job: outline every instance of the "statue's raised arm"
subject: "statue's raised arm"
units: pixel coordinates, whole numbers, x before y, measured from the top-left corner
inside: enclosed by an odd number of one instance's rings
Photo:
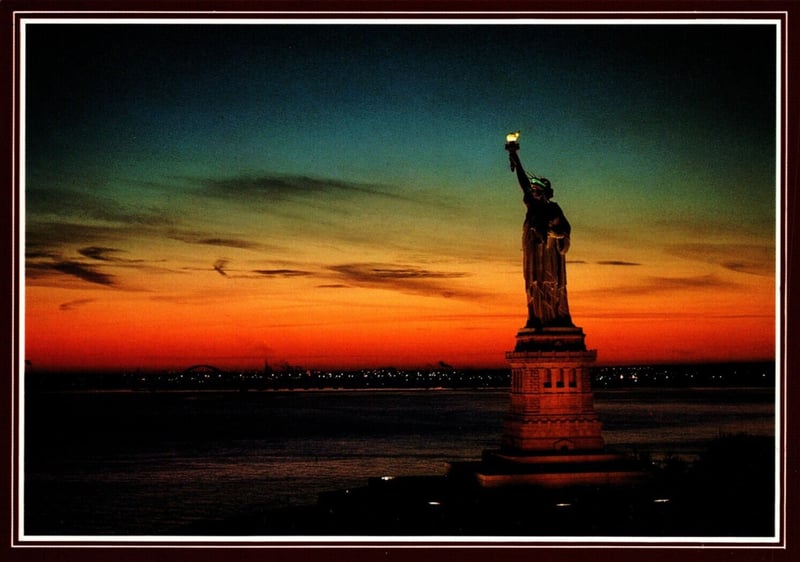
[[[517,133],[509,133],[506,138],[507,141],[505,145],[506,150],[509,152],[509,159],[511,171],[516,172],[519,184],[524,194],[529,194],[531,190],[531,185],[530,180],[522,165],[518,154],[519,146],[518,140],[520,133],[516,132]]]

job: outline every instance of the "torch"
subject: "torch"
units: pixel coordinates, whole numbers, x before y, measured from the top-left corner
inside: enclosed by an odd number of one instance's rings
[[[518,140],[520,135],[520,131],[515,132],[507,133],[506,138],[505,148],[510,154],[510,162],[511,172],[515,171],[516,166],[514,156],[516,152],[520,147]]]
[[[505,149],[509,151],[515,151],[519,149],[519,144],[518,140],[520,136],[520,131],[509,133],[506,136],[506,140]]]

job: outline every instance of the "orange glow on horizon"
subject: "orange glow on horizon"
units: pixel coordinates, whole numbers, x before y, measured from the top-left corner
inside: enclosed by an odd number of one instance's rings
[[[203,362],[224,367],[261,368],[266,360],[271,364],[287,363],[307,367],[418,367],[446,362],[457,367],[505,367],[505,353],[513,348],[516,331],[525,323],[517,301],[483,310],[457,301],[408,296],[387,300],[390,294],[379,290],[360,290],[363,302],[354,304],[334,299],[323,306],[286,302],[281,306],[267,299],[220,301],[212,305],[128,295],[109,304],[110,291],[103,290],[70,305],[70,291],[32,286],[28,288],[28,309],[26,317],[26,358],[40,368],[177,368]],[[608,306],[593,308],[587,300],[573,298],[573,321],[585,330],[587,347],[598,350],[598,364],[774,359],[774,318],[756,313],[757,305],[737,316],[714,315],[713,305],[700,310],[693,300],[691,315],[687,303],[675,303],[665,312],[661,300],[647,308],[638,298],[629,312]]]

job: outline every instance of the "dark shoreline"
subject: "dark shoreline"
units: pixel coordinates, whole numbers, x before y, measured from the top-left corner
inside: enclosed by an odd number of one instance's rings
[[[720,437],[709,442],[697,460],[689,462],[673,456],[654,463],[646,457],[634,459],[646,474],[644,481],[630,486],[590,486],[559,488],[517,487],[484,490],[464,477],[470,466],[461,466],[461,474],[391,478],[370,478],[362,487],[321,493],[317,505],[259,511],[257,507],[227,520],[199,522],[184,529],[188,535],[251,536],[332,536],[513,537],[627,537],[768,538],[774,534],[774,466],[771,461],[774,442],[773,438],[739,434]]]
[[[561,488],[517,487],[490,489],[478,487],[469,475],[478,463],[463,463],[449,474],[366,478],[361,486],[321,492],[315,504],[278,507],[255,503],[242,507],[239,513],[219,518],[208,517],[148,534],[156,541],[173,537],[256,537],[258,541],[303,536],[315,539],[350,537],[475,537],[534,538],[545,541],[553,537],[650,537],[656,540],[673,537],[734,539],[742,537],[768,539],[775,533],[774,438],[736,433],[712,439],[697,458],[689,461],[677,455],[652,460],[647,454],[630,458],[647,476],[640,482],[627,486],[578,486]],[[25,526],[29,536],[96,536],[120,539],[126,536],[110,532],[82,532],[63,522],[41,520]]]

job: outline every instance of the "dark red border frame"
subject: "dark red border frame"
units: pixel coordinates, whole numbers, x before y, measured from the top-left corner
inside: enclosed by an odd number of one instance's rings
[[[0,177],[11,202],[7,212],[8,224],[0,250],[9,275],[0,276],[0,288],[9,297],[2,300],[2,311],[11,321],[5,324],[9,336],[2,339],[2,356],[8,359],[9,376],[1,388],[5,414],[0,417],[0,442],[3,446],[0,466],[2,549],[4,560],[139,560],[144,559],[217,560],[229,558],[244,562],[266,557],[283,560],[451,560],[476,559],[528,560],[534,558],[573,560],[602,557],[620,561],[694,559],[706,561],[776,561],[796,559],[800,522],[794,508],[799,505],[800,443],[795,415],[799,401],[793,378],[800,351],[793,350],[800,309],[789,297],[796,278],[793,254],[798,238],[796,227],[800,150],[800,114],[795,103],[800,79],[800,3],[793,0],[671,0],[634,1],[630,0],[478,0],[229,0],[0,0],[0,73],[5,102],[0,115],[1,144],[7,157],[0,159]],[[16,475],[18,467],[18,352],[16,345],[19,326],[17,303],[19,271],[17,205],[19,200],[18,137],[20,118],[16,86],[20,80],[18,64],[19,18],[23,14],[27,17],[157,17],[161,18],[322,17],[374,18],[378,17],[483,19],[524,17],[670,19],[742,17],[747,19],[778,18],[783,22],[783,119],[781,164],[784,172],[782,200],[783,232],[782,278],[780,284],[779,336],[785,346],[778,360],[783,385],[781,403],[784,416],[779,437],[784,446],[783,491],[780,498],[785,519],[780,522],[780,545],[678,544],[567,543],[542,545],[510,542],[496,543],[327,543],[273,544],[239,542],[224,545],[200,541],[173,543],[19,543],[16,537],[18,526]]]

